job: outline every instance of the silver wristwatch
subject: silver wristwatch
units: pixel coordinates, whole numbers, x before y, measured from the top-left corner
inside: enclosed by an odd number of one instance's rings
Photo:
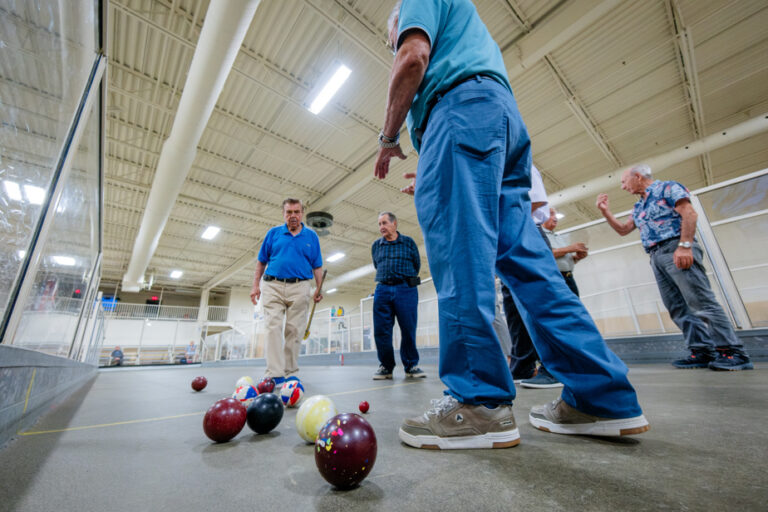
[[[686,241],[684,242],[679,242],[678,246],[681,247],[686,248],[688,249],[692,247],[692,242]]]
[[[397,147],[399,144],[399,132],[392,138],[388,137],[381,131],[378,137],[378,143],[381,148],[387,149]]]

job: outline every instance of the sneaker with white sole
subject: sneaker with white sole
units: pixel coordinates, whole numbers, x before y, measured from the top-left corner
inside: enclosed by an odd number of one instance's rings
[[[506,448],[516,446],[520,441],[511,405],[499,405],[492,409],[482,405],[471,405],[460,403],[453,396],[447,395],[440,399],[432,400],[430,409],[420,416],[404,420],[399,431],[399,437],[405,444],[418,448],[437,449]]]
[[[553,433],[566,434],[605,436],[620,436],[640,434],[649,430],[650,425],[643,415],[622,419],[603,418],[580,412],[566,403],[560,397],[545,405],[532,407],[529,417],[530,424],[541,430]]]
[[[417,366],[412,367],[405,370],[405,374],[407,378],[425,378],[427,377],[426,373]]]
[[[373,375],[373,380],[383,380],[392,379],[392,370],[388,370],[382,365],[380,365],[376,372]]]

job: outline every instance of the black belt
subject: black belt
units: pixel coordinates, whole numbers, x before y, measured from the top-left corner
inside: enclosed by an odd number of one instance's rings
[[[562,272],[561,270],[561,274],[565,277],[572,277],[572,272],[570,271]]]
[[[659,242],[655,245],[649,248],[648,247],[647,253],[652,254],[663,247],[664,246],[671,242],[678,242],[679,244],[679,237],[672,237],[674,238],[669,238]]]
[[[265,281],[279,281],[285,283],[295,283],[308,280],[309,279],[297,278],[280,278],[273,276],[269,275],[265,275],[264,278]]]
[[[380,281],[379,282],[379,283],[384,285],[391,286],[395,286],[401,284],[405,282],[403,279],[392,279],[394,280]]]

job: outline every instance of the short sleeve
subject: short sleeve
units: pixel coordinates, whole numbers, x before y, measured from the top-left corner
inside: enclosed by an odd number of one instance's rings
[[[260,249],[258,256],[258,261],[266,265],[269,261],[271,253],[272,240],[273,234],[273,229],[270,229],[265,237]]]
[[[430,41],[430,45],[434,48],[434,43],[439,29],[441,16],[441,9],[446,8],[445,4],[445,0],[403,0],[399,15],[397,47],[402,43],[402,36],[410,29],[418,29],[426,33]]]
[[[314,269],[322,267],[323,263],[319,241],[319,238],[316,233],[312,230],[313,238],[313,251],[314,255],[313,260],[311,263],[312,268]]]
[[[673,207],[682,199],[690,199],[690,194],[686,187],[674,181],[670,181],[665,184],[663,196],[671,207]]]

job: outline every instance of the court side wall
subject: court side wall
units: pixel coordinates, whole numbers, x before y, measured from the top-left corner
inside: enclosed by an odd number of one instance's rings
[[[13,346],[0,345],[0,412],[0,447],[19,432],[34,424],[39,417],[96,376],[96,366]]]

